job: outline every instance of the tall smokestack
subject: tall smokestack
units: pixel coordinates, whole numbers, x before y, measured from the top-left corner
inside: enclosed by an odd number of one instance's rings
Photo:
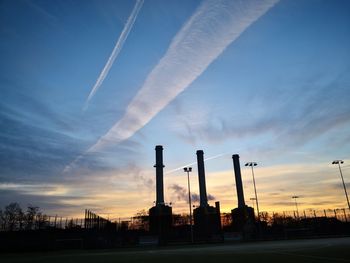
[[[234,169],[236,186],[238,201],[238,207],[241,208],[245,207],[245,203],[244,196],[242,180],[241,175],[241,171],[240,167],[239,156],[238,154],[233,154],[235,155],[232,155]]]
[[[156,163],[154,166],[156,169],[156,205],[164,205],[164,196],[163,177],[163,167],[164,169],[163,160],[163,148],[161,145],[157,145],[155,148],[156,154]]]
[[[203,157],[204,153],[201,149],[196,152],[197,156],[198,173],[199,183],[200,201],[200,205],[201,207],[205,207],[208,206],[207,194],[206,190],[205,173],[204,163],[204,159]]]

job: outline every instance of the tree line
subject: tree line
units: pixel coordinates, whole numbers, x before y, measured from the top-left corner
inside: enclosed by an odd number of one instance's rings
[[[29,204],[24,212],[18,203],[14,202],[7,205],[4,209],[0,209],[0,230],[4,231],[27,230],[41,229],[47,222],[48,216],[42,213],[39,207],[35,206]]]

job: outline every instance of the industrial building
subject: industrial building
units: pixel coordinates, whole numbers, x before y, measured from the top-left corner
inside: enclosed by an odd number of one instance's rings
[[[155,147],[156,155],[156,163],[154,166],[156,169],[156,199],[155,206],[149,209],[149,228],[151,233],[159,236],[161,242],[165,242],[166,238],[169,234],[171,230],[172,224],[172,208],[164,203],[164,197],[163,171],[164,166],[163,161],[163,148],[160,144]]]
[[[193,212],[194,222],[194,240],[209,240],[221,233],[220,205],[219,201],[215,203],[215,207],[209,205],[207,195],[205,174],[204,155],[203,149],[196,152],[197,158],[200,204]],[[149,209],[149,229],[151,234],[158,236],[161,243],[166,241],[172,230],[172,207],[164,203],[164,194],[163,171],[164,167],[163,160],[163,147],[160,145],[156,145],[155,150],[156,163],[154,166],[156,169],[156,198],[155,205]],[[255,227],[254,209],[245,204],[242,179],[239,158],[239,154],[232,155],[237,195],[238,203],[238,207],[231,210],[232,222],[232,230],[240,233],[250,232],[254,231]]]
[[[219,202],[216,203],[216,207],[210,206],[208,203],[206,187],[205,173],[204,160],[204,153],[202,150],[198,150],[196,154],[197,154],[198,178],[199,182],[200,204],[193,212],[194,216],[194,222],[195,236],[196,238],[205,239],[211,238],[214,235],[220,233],[221,229],[220,210]]]
[[[255,218],[254,215],[254,208],[250,207],[245,204],[243,186],[241,174],[240,163],[238,154],[232,155],[233,163],[235,178],[237,195],[238,203],[238,207],[232,210],[231,209],[232,223],[232,228],[234,231],[241,232],[245,231],[250,232],[254,231]]]

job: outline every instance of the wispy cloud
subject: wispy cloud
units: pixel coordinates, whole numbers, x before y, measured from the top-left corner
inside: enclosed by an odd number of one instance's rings
[[[198,8],[173,39],[166,53],[163,57],[150,73],[139,91],[128,106],[124,116],[102,137],[87,152],[96,152],[108,145],[118,143],[129,138],[145,125],[159,112],[166,106],[179,94],[183,91],[206,70],[209,65],[234,41],[253,23],[268,11],[279,0],[267,0],[263,1],[257,0],[241,1],[219,0],[205,0]]]
[[[322,140],[322,136],[348,129],[350,122],[350,109],[348,101],[350,97],[345,91],[345,87],[349,86],[350,82],[349,75],[350,71],[346,69],[340,73],[332,74],[325,72],[323,77],[311,75],[307,72],[303,75],[298,76],[298,81],[291,90],[283,83],[283,92],[278,92],[272,87],[269,92],[264,89],[256,92],[259,99],[254,101],[249,97],[240,98],[240,102],[232,108],[232,113],[210,112],[205,116],[197,115],[193,117],[190,110],[186,109],[177,112],[176,118],[173,122],[179,124],[174,130],[179,138],[187,142],[203,141],[207,143],[221,143],[228,140],[239,142],[244,145],[243,150],[247,153],[265,156],[268,151],[270,156],[283,154],[287,151],[302,155],[306,154],[302,147],[316,140]],[[331,135],[331,139],[317,142],[318,147],[327,151],[332,151],[337,148],[344,148],[348,145],[350,137],[345,131],[344,135],[338,136]],[[256,102],[260,105],[259,109],[260,113],[256,115]],[[191,124],[193,119],[197,120],[195,124]],[[252,94],[248,90],[246,94]],[[239,111],[239,116],[235,115]]]
[[[134,24],[136,20],[137,16],[139,12],[142,7],[144,0],[136,0],[136,3],[123,29],[110,56],[107,62],[99,76],[88,97],[84,108],[85,110],[88,106],[89,102],[100,87],[102,84],[108,73],[114,62],[121,50]]]
[[[67,194],[67,189],[64,185],[50,184],[28,184],[6,183],[0,183],[0,191],[3,190],[13,190],[30,195],[43,195],[41,196],[63,195]]]
[[[52,22],[57,22],[57,18],[51,13],[46,10],[36,2],[28,0],[23,2],[32,8],[32,9],[36,11],[36,13],[42,16],[48,20]]]

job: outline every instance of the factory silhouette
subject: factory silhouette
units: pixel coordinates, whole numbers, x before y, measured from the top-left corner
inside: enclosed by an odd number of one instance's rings
[[[193,234],[197,240],[209,240],[214,236],[221,234],[221,228],[220,203],[215,201],[215,207],[209,205],[207,196],[205,175],[204,154],[203,150],[196,151],[197,158],[200,204],[193,212],[194,222],[194,234],[192,231],[192,218],[190,218],[191,232],[191,239],[193,242]],[[155,206],[149,209],[149,228],[151,233],[156,234],[160,237],[160,242],[166,241],[167,234],[171,232],[172,224],[172,207],[165,204],[164,200],[163,167],[164,169],[163,158],[163,148],[160,144],[155,147],[156,155],[156,163],[154,166],[156,169],[156,199]],[[238,154],[232,155],[235,178],[238,203],[238,207],[231,211],[232,223],[232,228],[234,231],[241,232],[246,235],[256,232],[254,209],[245,204],[243,186],[241,175],[240,163]],[[191,198],[189,193],[189,203],[191,203]],[[190,217],[191,215],[191,205],[190,207]]]
[[[321,215],[314,210],[312,214],[307,216],[304,209],[303,217],[294,211],[294,216],[275,213],[271,214],[260,212],[257,206],[257,214],[252,207],[246,205],[239,158],[239,154],[233,154],[232,158],[237,198],[238,202],[237,207],[233,208],[230,213],[221,213],[220,208],[220,201],[215,202],[215,207],[208,204],[205,174],[204,153],[201,149],[196,152],[199,187],[199,206],[192,210],[189,177],[190,167],[184,167],[188,179],[189,217],[185,215],[174,214],[171,205],[166,204],[164,200],[164,178],[163,148],[160,144],[155,149],[156,199],[153,207],[149,208],[148,212],[138,214],[129,221],[117,221],[113,222],[88,209],[85,209],[85,218],[71,219],[54,216],[48,216],[38,211],[37,207],[29,207],[26,213],[22,212],[18,204],[12,203],[5,208],[4,213],[0,213],[0,251],[45,250],[51,250],[73,248],[109,248],[138,246],[197,243],[240,242],[259,240],[273,240],[303,238],[350,236],[350,214],[344,209],[322,210]],[[254,165],[254,163],[249,163],[245,165]]]

